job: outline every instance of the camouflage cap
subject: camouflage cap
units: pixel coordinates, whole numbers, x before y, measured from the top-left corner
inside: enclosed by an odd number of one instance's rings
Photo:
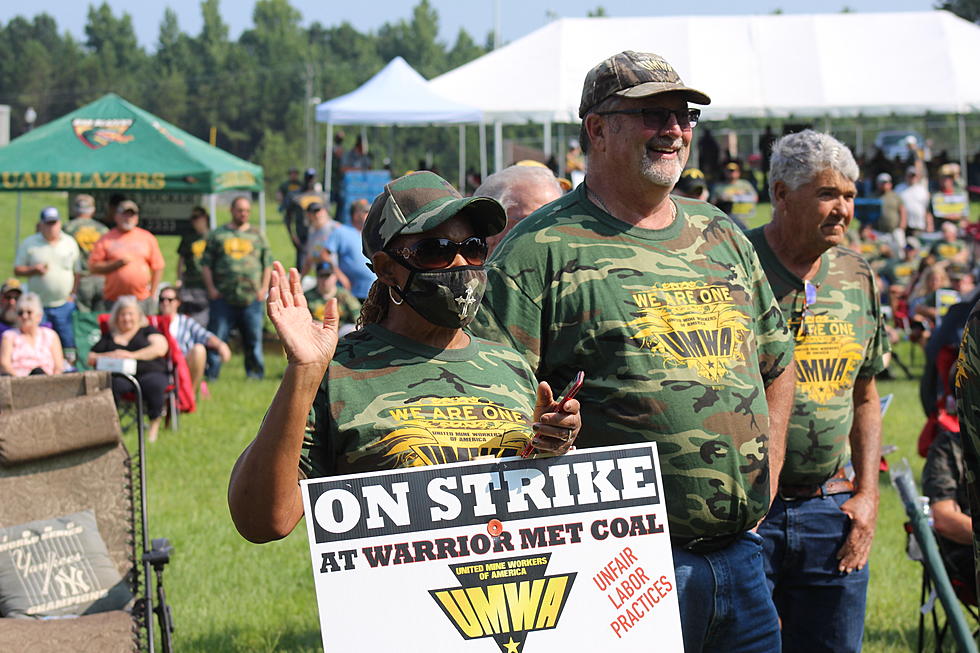
[[[645,97],[668,92],[682,92],[688,101],[705,105],[710,104],[710,98],[702,92],[686,86],[671,65],[657,54],[624,51],[603,61],[590,70],[585,79],[579,110],[579,117],[583,118],[596,105],[612,95],[635,98]]]
[[[490,236],[502,231],[506,223],[506,214],[501,204],[492,198],[480,197],[462,197],[453,186],[436,174],[428,171],[417,171],[389,182],[382,193],[374,199],[362,232],[362,244],[364,255],[370,259],[374,253],[382,250],[399,234],[418,234],[431,230],[465,210],[477,235]]]

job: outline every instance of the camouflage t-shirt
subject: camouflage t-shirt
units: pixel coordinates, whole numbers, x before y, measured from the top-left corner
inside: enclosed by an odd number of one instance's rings
[[[63,231],[75,239],[82,253],[81,262],[81,273],[88,273],[88,258],[95,244],[109,229],[102,223],[90,218],[77,218],[68,222],[64,227]]]
[[[711,199],[713,203],[724,206],[731,215],[744,221],[750,219],[754,216],[758,198],[758,194],[750,182],[744,179],[738,179],[733,181],[717,184],[712,188]]]
[[[192,232],[183,235],[177,249],[177,253],[183,265],[182,284],[184,288],[205,288],[201,272],[201,263],[207,243],[207,236]]]
[[[966,465],[966,477],[972,515],[980,515],[980,489],[977,482],[980,477],[980,302],[973,307],[965,326],[955,373],[955,382],[964,458]],[[973,536],[974,556],[977,573],[977,585],[980,589],[980,519],[973,519]]]
[[[346,289],[338,286],[335,295],[338,301],[339,320],[341,324],[351,324],[355,323],[360,313],[361,303]],[[324,308],[329,298],[324,299],[315,287],[304,293],[309,309],[314,320],[322,323],[324,312]]]
[[[257,300],[257,294],[260,288],[264,269],[271,266],[271,257],[265,238],[251,225],[241,230],[236,230],[230,225],[224,225],[210,232],[200,266],[210,268],[215,285],[224,300],[230,304],[240,306],[248,305]]]
[[[942,240],[937,242],[931,247],[930,252],[940,260],[950,260],[960,256],[967,248],[966,242],[959,240],[954,240],[952,243]]]
[[[531,436],[530,421],[533,414],[536,382],[523,357],[508,347],[474,338],[464,349],[436,349],[397,335],[373,323],[342,338],[318,391],[310,415],[300,468],[307,477],[314,477],[463,461],[483,456],[501,457],[519,454]]]
[[[525,355],[539,378],[560,389],[581,369],[586,381],[578,396],[582,405],[582,430],[576,446],[589,447],[652,441],[658,442],[672,537],[687,538],[735,534],[753,527],[769,506],[768,444],[769,426],[765,387],[782,372],[792,354],[792,341],[751,245],[726,216],[705,202],[672,198],[679,213],[671,225],[658,231],[633,227],[610,216],[586,199],[585,185],[524,219],[495,251],[488,265],[489,286],[474,327],[480,336],[510,343]]]
[[[881,317],[880,303],[874,276],[868,264],[859,254],[842,247],[835,247],[822,254],[819,270],[811,282],[816,291],[816,301],[806,307],[804,282],[779,261],[764,236],[764,228],[760,227],[747,233],[756,248],[767,277],[795,339],[796,385],[794,404],[787,435],[787,450],[779,481],[789,485],[820,484],[838,471],[849,458],[849,436],[854,416],[853,389],[856,377],[873,377],[884,369],[883,355],[890,350]]]

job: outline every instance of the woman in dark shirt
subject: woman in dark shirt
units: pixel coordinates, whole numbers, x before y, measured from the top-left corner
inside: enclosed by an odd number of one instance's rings
[[[136,376],[147,404],[150,421],[148,438],[151,442],[156,440],[162,416],[165,390],[168,385],[166,356],[170,350],[165,336],[149,324],[138,303],[133,297],[126,296],[118,299],[112,309],[109,319],[109,331],[92,347],[88,362],[94,367],[99,357],[136,359],[137,363]],[[125,379],[113,378],[113,391],[118,401],[120,395],[132,389]]]

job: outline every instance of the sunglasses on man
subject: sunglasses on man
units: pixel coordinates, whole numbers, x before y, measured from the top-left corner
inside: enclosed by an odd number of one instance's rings
[[[640,115],[645,127],[652,130],[661,130],[668,124],[670,116],[674,116],[679,127],[683,130],[692,129],[697,123],[701,114],[701,109],[691,108],[676,110],[658,107],[644,108],[613,110],[597,112],[601,116],[620,114],[625,115]]]

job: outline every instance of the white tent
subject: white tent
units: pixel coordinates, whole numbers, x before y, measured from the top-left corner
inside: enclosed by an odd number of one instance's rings
[[[325,172],[324,189],[329,195],[332,160],[330,153],[333,125],[413,125],[482,123],[482,110],[445,97],[430,87],[429,83],[400,56],[393,59],[380,71],[356,90],[323,103],[316,107],[316,120],[327,124],[327,154],[325,158]],[[460,127],[461,142],[460,151],[461,170],[459,183],[462,188],[464,172],[462,168],[465,152],[463,148],[463,128]]]
[[[444,95],[464,98],[483,109],[486,121],[494,121],[498,137],[501,123],[544,122],[546,138],[550,141],[550,124],[578,122],[578,104],[586,72],[604,58],[624,50],[652,51],[665,56],[689,85],[705,91],[713,99],[702,118],[786,116],[838,116],[868,114],[944,112],[962,114],[980,110],[980,28],[945,11],[897,13],[849,13],[806,15],[722,16],[630,18],[570,18],[557,20],[499,49],[430,81],[433,88]],[[961,146],[965,137],[961,120]]]

